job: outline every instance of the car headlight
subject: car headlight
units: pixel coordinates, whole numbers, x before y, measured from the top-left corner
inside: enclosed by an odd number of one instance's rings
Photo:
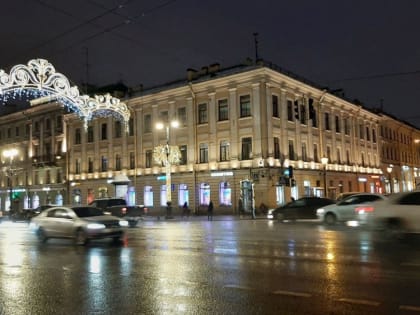
[[[321,209],[317,209],[316,213],[318,214],[316,215],[323,215],[325,211],[323,208],[319,208]]]
[[[89,223],[87,226],[88,229],[104,229],[107,227],[103,224],[99,223]]]
[[[120,220],[119,223],[119,225],[123,227],[127,227],[129,224],[127,220]]]

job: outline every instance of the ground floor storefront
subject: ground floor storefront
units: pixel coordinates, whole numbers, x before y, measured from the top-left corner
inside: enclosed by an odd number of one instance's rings
[[[220,171],[172,173],[170,179],[171,203],[174,210],[181,209],[186,202],[192,214],[206,213],[209,202],[213,200],[214,210],[220,214],[233,214],[250,213],[254,210],[258,212],[263,212],[270,208],[289,202],[292,197],[296,199],[306,196],[316,196],[336,199],[340,193],[349,192],[365,192],[386,193],[387,179],[380,175],[374,174],[364,174],[347,172],[297,169],[293,171],[293,178],[284,179],[284,168],[262,168],[230,169]],[[111,178],[81,180],[66,184],[13,188],[11,194],[9,189],[0,190],[0,203],[3,211],[10,209],[10,199],[14,209],[22,209],[35,208],[40,205],[49,204],[87,204],[96,198],[119,197],[126,199],[129,205],[145,205],[149,211],[161,211],[167,207],[168,196],[166,191],[168,182],[164,174],[152,174],[139,176],[128,176],[126,182],[117,182]]]

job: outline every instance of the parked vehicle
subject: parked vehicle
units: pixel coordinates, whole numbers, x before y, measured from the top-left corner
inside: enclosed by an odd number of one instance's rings
[[[323,222],[328,225],[332,225],[338,222],[346,222],[353,221],[358,222],[358,215],[355,209],[360,206],[367,205],[374,201],[386,199],[386,197],[380,194],[368,193],[355,193],[334,204],[325,206],[316,210],[317,215],[319,219]]]
[[[267,218],[270,219],[276,219],[281,221],[286,220],[317,219],[316,210],[321,207],[327,205],[336,203],[332,200],[327,198],[311,197],[304,197],[288,203],[275,209],[271,209],[268,211]]]
[[[128,226],[128,221],[122,219],[114,216],[104,214],[102,210],[98,208],[87,206],[56,206],[43,211],[38,215],[32,218],[30,225],[31,230],[35,232],[38,238],[41,242],[45,242],[50,238],[72,238],[77,245],[86,245],[91,239],[112,238],[114,242],[121,242],[124,236],[125,232],[124,228]]]
[[[389,195],[387,199],[375,202],[369,205],[357,207],[356,212],[358,213],[359,219],[364,221],[373,227],[383,231],[390,236],[400,238],[409,233],[420,233],[420,191],[413,191],[411,192],[406,192],[393,194]]]
[[[106,213],[110,214],[117,217],[123,218],[129,222],[129,227],[135,227],[141,219],[144,214],[145,214],[146,208],[142,206],[128,206],[125,199],[121,198],[103,198],[101,199],[97,199],[89,203],[90,206],[100,208]]]

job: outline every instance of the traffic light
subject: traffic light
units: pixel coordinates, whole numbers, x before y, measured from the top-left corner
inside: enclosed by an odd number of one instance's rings
[[[298,100],[295,100],[294,103],[294,116],[296,120],[299,120],[299,107]]]
[[[288,174],[289,178],[293,178],[293,166],[289,166],[288,169]]]

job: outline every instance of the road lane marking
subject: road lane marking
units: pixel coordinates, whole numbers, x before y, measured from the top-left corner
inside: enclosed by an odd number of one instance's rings
[[[299,297],[307,297],[307,298],[312,296],[312,295],[308,293],[298,292],[291,291],[278,290],[273,292],[273,294],[279,295],[283,295]]]
[[[339,302],[343,302],[347,303],[363,305],[374,306],[379,306],[380,304],[380,302],[368,300],[360,299],[342,298],[338,299]]]
[[[402,305],[401,306],[400,304],[399,309],[404,310],[415,311],[420,312],[420,307],[418,306]]]
[[[236,285],[225,285],[224,288],[231,288],[235,289],[248,290],[253,290],[253,288],[244,286]]]

